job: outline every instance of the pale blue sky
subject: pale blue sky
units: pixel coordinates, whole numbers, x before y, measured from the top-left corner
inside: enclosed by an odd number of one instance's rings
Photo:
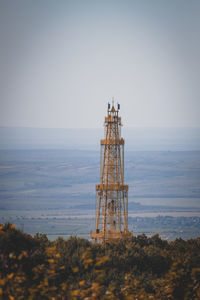
[[[48,0],[18,1],[0,0],[0,126],[53,127],[57,128],[98,127],[102,126],[107,104],[114,95],[116,102],[121,102],[121,113],[125,127],[156,126],[183,127],[200,126],[200,1],[168,0],[146,0],[130,1],[126,0],[88,1],[79,0],[63,1]]]

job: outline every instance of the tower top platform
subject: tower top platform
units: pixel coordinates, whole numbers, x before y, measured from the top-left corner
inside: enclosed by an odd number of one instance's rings
[[[121,117],[119,117],[120,104],[117,103],[117,108],[115,108],[114,103],[114,102],[113,100],[112,107],[110,107],[110,103],[108,103],[107,117],[106,115],[105,120],[105,124],[110,123],[118,123],[119,126],[122,126],[121,121]]]

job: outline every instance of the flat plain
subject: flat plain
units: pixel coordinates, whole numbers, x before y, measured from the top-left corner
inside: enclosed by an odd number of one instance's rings
[[[23,230],[32,234],[39,232],[45,233],[52,239],[61,236],[79,235],[89,238],[90,232],[94,230],[95,216],[95,186],[99,181],[100,176],[99,163],[99,151],[55,149],[30,149],[22,150],[11,149],[7,150],[0,150],[0,223],[10,222],[14,223]],[[158,233],[167,239],[173,239],[177,237],[182,237],[186,239],[200,235],[200,151],[127,151],[125,158],[125,180],[129,187],[129,229],[135,234],[145,233],[151,235]]]

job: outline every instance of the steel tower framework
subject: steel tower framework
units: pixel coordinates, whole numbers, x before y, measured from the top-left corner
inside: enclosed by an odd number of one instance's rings
[[[124,140],[121,136],[121,118],[119,114],[120,105],[118,104],[116,110],[113,102],[112,109],[108,103],[107,117],[106,115],[104,125],[105,129],[104,138],[101,142],[100,180],[100,184],[96,186],[96,231],[91,234],[91,238],[103,242],[103,241],[121,238],[129,238],[133,235],[128,230],[128,185],[124,185]]]

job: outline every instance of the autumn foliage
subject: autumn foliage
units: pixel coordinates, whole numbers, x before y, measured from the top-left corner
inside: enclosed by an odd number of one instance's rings
[[[13,224],[0,225],[0,299],[49,299],[53,300],[60,299],[83,299],[87,300],[94,299],[163,299],[181,299],[196,300],[200,299],[200,238],[193,239],[186,241],[180,239],[170,242],[161,239],[158,235],[148,238],[144,235],[140,235],[129,240],[122,240],[102,245],[92,243],[87,240],[75,237],[71,237],[67,240],[59,238],[51,243],[44,234],[38,234],[33,237],[17,230]]]

